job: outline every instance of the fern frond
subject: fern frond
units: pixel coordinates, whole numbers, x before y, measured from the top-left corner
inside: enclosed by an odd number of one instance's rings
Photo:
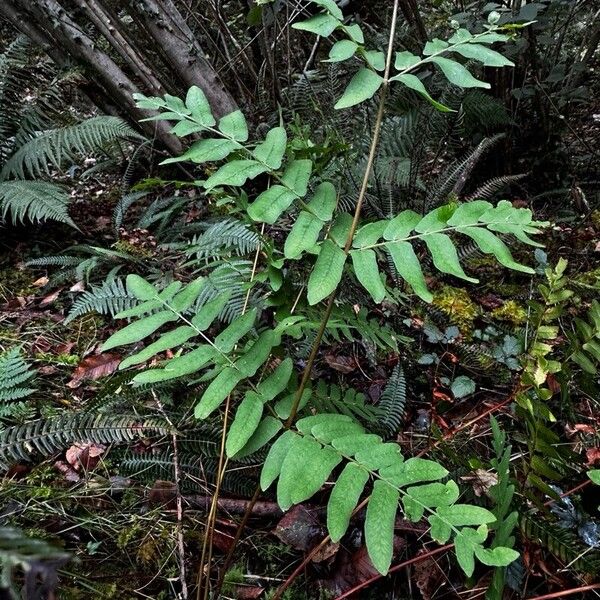
[[[517,174],[515,175],[508,175],[496,177],[489,180],[480,186],[472,193],[466,196],[464,200],[468,201],[478,199],[492,199],[496,193],[502,189],[521,180],[527,176],[526,174]]]
[[[78,124],[46,131],[24,143],[6,162],[0,174],[2,178],[14,177],[39,176],[43,174],[50,174],[49,165],[53,165],[56,169],[60,169],[67,162],[74,162],[80,157],[103,150],[110,144],[120,139],[129,138],[144,139],[121,119],[113,116],[99,116],[90,118]]]
[[[144,419],[134,415],[69,414],[57,418],[36,420],[25,424],[7,428],[0,432],[0,468],[7,468],[10,463],[21,460],[29,461],[32,453],[48,456],[64,449],[74,442],[86,442],[102,444],[115,444],[129,442],[145,434],[162,435],[168,433],[168,425],[160,419]]]
[[[325,381],[319,380],[313,390],[311,398],[311,405],[320,413],[335,413],[344,414],[360,420],[366,423],[376,423],[381,416],[379,408],[365,403],[366,398],[364,394],[358,392],[350,387],[344,391],[336,384],[332,384],[328,385]]]
[[[129,294],[123,281],[118,278],[105,281],[100,287],[94,287],[90,290],[83,292],[81,296],[75,301],[64,322],[66,324],[80,316],[92,312],[96,312],[102,315],[109,315],[113,316],[118,313],[133,307],[138,302],[136,298]]]
[[[22,223],[28,220],[34,222],[41,222],[49,219],[65,223],[75,228],[76,226],[68,214],[68,207],[69,197],[61,186],[42,181],[10,180],[8,181],[0,181],[0,209],[2,218],[6,219],[9,214],[13,224]]]
[[[225,219],[210,225],[202,235],[193,237],[185,249],[186,256],[194,256],[197,261],[222,255],[229,256],[234,255],[241,256],[246,255],[256,250],[261,237],[245,223],[232,219]]]
[[[34,377],[35,373],[21,356],[19,348],[14,348],[0,355],[0,403],[21,399],[29,395],[35,391],[35,388],[28,387],[24,384],[30,385],[31,381]]]
[[[378,407],[382,413],[378,423],[379,429],[388,437],[396,435],[399,430],[406,411],[406,381],[403,368],[399,362],[394,369],[381,396]]]

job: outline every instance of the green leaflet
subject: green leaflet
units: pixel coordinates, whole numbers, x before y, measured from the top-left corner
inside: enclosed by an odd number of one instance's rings
[[[342,40],[335,43],[330,50],[328,59],[327,59],[322,62],[340,62],[351,58],[355,53],[358,47],[357,43],[350,40]]]
[[[343,14],[341,10],[334,0],[311,0],[313,3],[323,7],[331,14],[338,19],[341,20],[343,19]]]
[[[170,284],[158,294],[155,290],[153,299],[147,300],[127,310],[122,311],[115,315],[115,318],[119,319],[135,317],[151,312],[159,308],[164,308],[166,303],[172,299],[176,293],[180,290],[182,285],[178,280]]]
[[[249,216],[256,222],[264,222],[270,224],[274,224],[283,212],[289,208],[297,196],[293,191],[284,186],[276,184],[267,189],[258,196],[253,203],[249,205],[247,211]]]
[[[313,270],[308,281],[308,301],[310,305],[316,304],[331,294],[337,287],[341,279],[346,258],[345,252],[329,239],[322,243],[321,249]]]
[[[478,283],[478,279],[470,277],[465,273],[460,264],[455,246],[450,237],[445,234],[439,233],[433,233],[422,236],[432,257],[433,262],[435,266],[439,271],[453,275],[460,278],[474,283]]]
[[[390,567],[393,554],[393,544],[395,517],[398,505],[399,491],[383,481],[377,479],[373,486],[373,491],[367,507],[365,525],[365,539],[369,556],[373,564],[379,573],[386,575]]]
[[[380,51],[372,50],[362,50],[362,54],[369,66],[373,69],[377,71],[384,71],[385,67],[385,56],[384,52]]]
[[[482,507],[465,504],[455,504],[451,506],[442,506],[437,509],[437,514],[443,519],[455,527],[469,525],[482,525],[492,523],[496,521],[495,515],[490,511]]]
[[[170,310],[164,310],[129,324],[112,335],[102,346],[102,352],[118,346],[131,344],[139,341],[150,335],[166,323],[176,320],[177,316]]]
[[[352,225],[353,219],[352,215],[346,212],[343,212],[336,215],[336,217],[329,231],[328,237],[336,243],[340,248],[344,248],[347,239]]]
[[[119,364],[119,369],[124,369],[130,366],[142,363],[150,359],[160,353],[165,351],[182,345],[190,339],[198,335],[197,331],[193,327],[185,326],[181,326],[164,334],[157,340],[139,352],[127,358]]]
[[[367,224],[359,228],[354,236],[352,244],[354,248],[365,248],[376,244],[390,225],[391,221],[381,220],[376,222]]]
[[[346,422],[340,422],[334,423],[324,422],[317,424],[311,428],[311,434],[320,442],[329,444],[335,439],[339,437],[345,437],[349,435],[359,435],[364,433],[364,429],[360,424],[350,421]]]
[[[226,305],[231,295],[231,291],[227,291],[220,294],[215,298],[205,303],[198,312],[192,319],[192,324],[197,330],[202,331],[206,330],[215,320]]]
[[[600,485],[600,469],[594,469],[587,472],[588,479],[589,478],[595,485]]]
[[[411,67],[417,64],[421,61],[421,58],[407,51],[396,52],[396,53],[394,66],[396,70],[403,70]]]
[[[448,471],[441,465],[435,461],[419,458],[411,458],[402,463],[382,469],[380,473],[381,477],[389,481],[399,487],[422,482],[433,481],[441,479],[447,475]]]
[[[261,449],[263,447],[283,428],[282,422],[278,419],[269,415],[264,417],[250,438],[241,450],[235,454],[235,459],[240,459],[250,455]]]
[[[228,457],[231,457],[241,450],[246,444],[258,427],[263,413],[263,402],[255,392],[248,392],[238,408],[234,419],[228,432],[226,440],[226,453]]]
[[[380,443],[369,448],[361,450],[355,454],[355,460],[369,470],[381,470],[395,466],[400,467],[403,462],[403,458],[400,452],[400,448],[396,443]]]
[[[341,456],[331,448],[323,447],[314,440],[297,436],[293,440],[283,462],[277,488],[277,497],[278,503],[283,510],[287,510],[293,505],[308,499],[316,493],[326,481],[331,472],[341,460]]]
[[[399,81],[405,86],[421,95],[437,109],[441,112],[455,112],[455,111],[433,99],[422,82],[417,76],[407,73],[403,73],[390,78],[390,81]]]
[[[316,188],[313,196],[307,206],[308,210],[317,217],[324,222],[330,221],[337,203],[337,196],[335,187],[331,182],[326,181],[319,184]]]
[[[456,52],[469,59],[474,59],[482,62],[485,66],[492,67],[497,67],[514,66],[513,62],[509,60],[501,54],[480,44],[472,43],[468,44],[462,44],[449,49],[453,52]]]
[[[463,203],[458,206],[450,218],[448,219],[446,225],[454,227],[464,227],[477,225],[481,217],[491,209],[493,209],[493,205],[487,201],[481,200],[474,200],[472,201]]]
[[[324,37],[329,37],[332,33],[341,23],[338,19],[330,14],[318,14],[305,21],[297,22],[292,24],[292,28],[309,32]]]
[[[251,179],[268,170],[268,167],[257,161],[251,160],[233,160],[220,167],[218,171],[211,176],[204,184],[205,190],[210,190],[215,187],[223,185],[238,186],[243,186],[249,178]]]
[[[519,553],[514,549],[506,547],[497,547],[492,549],[484,548],[480,546],[475,546],[474,550],[477,558],[484,564],[488,566],[499,566],[497,567],[507,566],[515,560],[519,558]]]
[[[214,339],[214,344],[221,352],[226,353],[231,352],[240,339],[248,333],[253,328],[257,313],[257,309],[255,308],[238,317]]]
[[[129,274],[126,279],[126,286],[128,291],[138,299],[143,301],[155,299],[157,295],[157,292],[154,286],[141,277],[135,274]]]
[[[410,210],[405,210],[388,222],[386,227],[383,232],[384,239],[389,241],[398,240],[403,240],[408,237],[416,226],[421,221],[422,217],[414,211]]]
[[[348,463],[339,476],[329,498],[327,509],[327,527],[331,538],[334,543],[339,541],[347,530],[353,510],[355,509],[365,486],[369,478],[369,472],[354,463]]]
[[[354,23],[347,26],[341,26],[344,31],[351,39],[359,44],[364,44],[364,35],[362,30],[358,24]]]
[[[312,161],[307,159],[299,159],[291,162],[286,169],[281,179],[282,183],[290,189],[300,198],[304,197],[308,190],[308,184],[312,170]]]
[[[476,530],[469,528],[465,528],[456,534],[454,541],[455,545],[455,551],[458,562],[463,571],[467,576],[471,576],[474,571],[474,553],[476,548],[480,546],[485,540],[487,536],[487,530],[484,526]]]
[[[431,302],[434,296],[429,292],[421,267],[420,262],[416,255],[412,246],[409,242],[397,242],[395,243],[389,243],[385,246],[393,261],[395,267],[399,276],[407,282],[418,296],[426,302]]]
[[[352,258],[353,268],[356,276],[359,281],[368,292],[376,303],[381,303],[385,297],[385,288],[378,270],[377,259],[375,252],[370,249],[365,250],[352,250],[350,254]]]
[[[275,411],[279,418],[284,420],[289,418],[295,398],[295,393],[292,393],[285,396],[276,402],[274,407]],[[306,405],[312,394],[311,389],[305,389],[298,405],[298,410],[301,410]]]
[[[209,345],[201,345],[192,351],[177,357],[171,359],[160,369],[151,369],[138,374],[133,378],[133,382],[139,384],[155,383],[169,380],[191,374],[196,372],[203,368],[207,363],[215,358],[216,354],[215,350]]]
[[[238,142],[244,142],[248,140],[248,130],[246,120],[243,114],[240,110],[237,110],[223,117],[219,121],[218,128],[225,136],[229,137]]]
[[[352,78],[342,96],[337,102],[334,107],[336,109],[348,108],[364,101],[372,97],[379,89],[383,82],[383,78],[372,70],[368,68],[363,67]]]
[[[489,83],[478,80],[461,64],[453,60],[447,58],[436,56],[438,57],[433,57],[428,61],[435,63],[441,70],[446,78],[453,84],[462,88],[471,88],[478,87],[488,89],[491,87]]]
[[[312,214],[306,211],[301,211],[298,216],[285,242],[284,249],[284,256],[288,259],[294,259],[298,258],[306,251],[311,249],[317,242],[320,233],[325,223]]]
[[[342,454],[349,456],[353,456],[358,453],[381,443],[382,439],[380,436],[373,434],[363,434],[359,435],[352,435],[338,438],[332,441],[332,446],[335,448]]]
[[[199,164],[211,161],[218,161],[224,159],[233,151],[242,147],[240,144],[235,141],[227,139],[216,139],[210,138],[208,139],[203,139],[193,143],[187,151],[178,157],[170,158],[165,160],[160,163],[162,165],[185,161],[190,161]]]
[[[287,135],[284,127],[276,127],[268,131],[264,142],[256,146],[253,155],[255,159],[265,164],[270,168],[275,170],[280,169],[287,144]]]
[[[261,366],[265,363],[269,356],[273,347],[279,343],[279,336],[272,330],[267,330],[260,334],[258,338],[246,352],[246,353],[235,361],[235,366],[241,373],[245,377],[252,377]]]
[[[220,405],[233,390],[241,380],[245,378],[243,374],[238,370],[232,367],[225,367],[209,385],[206,389],[195,409],[195,417],[199,419],[205,419],[220,406]]]
[[[293,371],[293,360],[289,357],[284,359],[268,377],[257,386],[257,391],[263,402],[267,402],[273,399],[286,388]]]
[[[177,313],[184,313],[196,302],[201,290],[205,284],[205,280],[203,277],[199,277],[184,287],[169,303],[169,308]]]
[[[190,112],[193,119],[202,126],[211,127],[215,125],[215,121],[208,101],[202,90],[197,86],[191,86],[186,94],[185,106]]]
[[[336,424],[341,422],[346,423],[354,423],[354,420],[350,416],[335,413],[329,414],[324,414],[320,413],[299,419],[296,424],[296,428],[302,433],[306,435],[311,433],[313,427],[319,424],[325,423],[329,426],[335,426]]]
[[[402,498],[404,511],[409,519],[414,522],[420,521],[423,517],[425,508],[429,508],[446,505],[447,506],[453,504],[459,497],[459,488],[453,480],[445,484],[439,483],[433,483],[407,488]]]
[[[266,491],[270,486],[279,476],[281,471],[281,467],[294,439],[299,436],[291,430],[287,430],[277,439],[271,447],[262,468],[260,478],[260,485],[262,490]]]
[[[284,254],[286,258],[293,259],[298,258],[303,252],[311,249],[316,243],[324,224],[332,218],[337,199],[335,187],[329,182],[322,182],[316,189],[312,199],[307,206],[307,210],[301,211],[291,231],[286,240],[284,248]]]
[[[503,241],[488,230],[478,227],[460,227],[456,229],[460,233],[472,238],[483,253],[489,254],[493,254],[500,264],[511,269],[526,273],[533,274],[535,271],[531,268],[516,262],[513,258],[509,249]]]

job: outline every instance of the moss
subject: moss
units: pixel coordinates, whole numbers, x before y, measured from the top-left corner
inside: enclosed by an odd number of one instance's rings
[[[449,286],[444,286],[434,294],[433,304],[446,315],[453,324],[457,325],[463,334],[468,336],[473,330],[474,321],[479,315],[479,308],[470,297],[466,290]]]
[[[596,209],[591,213],[590,218],[591,221],[594,227],[597,231],[600,231],[600,210]]]
[[[513,300],[505,301],[502,306],[492,310],[491,315],[494,319],[509,322],[516,326],[525,323],[527,319],[527,310],[517,302]]]
[[[13,267],[11,268],[5,268],[0,270],[0,296],[10,297],[19,296],[28,296],[33,295],[37,292],[37,288],[33,286],[34,278],[30,271]]]

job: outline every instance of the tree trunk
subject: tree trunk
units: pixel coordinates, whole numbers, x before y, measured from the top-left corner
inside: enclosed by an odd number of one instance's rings
[[[136,108],[133,94],[140,90],[112,59],[98,47],[82,28],[73,22],[61,5],[55,0],[37,0],[35,4],[30,4],[28,0],[19,0],[28,4],[27,9],[21,4],[22,21],[16,25],[26,36],[28,27],[23,25],[32,22],[37,24],[39,28],[44,30],[45,34],[53,43],[53,47],[59,47],[78,62],[86,66],[88,71],[93,71],[113,102],[123,108],[131,119],[137,122],[156,113]],[[173,153],[181,153],[182,147],[178,139],[170,133],[170,127],[165,121],[145,122],[140,127],[149,135],[155,137]]]
[[[163,95],[166,91],[183,97],[190,86],[196,85],[204,91],[216,117],[220,117],[237,109],[237,103],[223,85],[183,17],[172,0],[127,0],[128,12],[142,27],[125,27],[113,11],[108,0],[0,0],[0,16],[43,48],[54,61],[62,65],[71,60],[83,66],[88,74],[91,85],[104,96],[105,102],[99,101],[97,92],[95,101],[103,110],[107,105],[118,106],[120,114],[136,125],[141,118],[153,116],[152,112],[137,109],[132,95],[137,92],[149,95]],[[181,145],[178,139],[170,133],[170,127],[166,122],[156,121],[138,125],[149,135],[155,137],[172,152],[181,152]],[[108,42],[110,49],[93,37],[88,25],[93,24],[94,30]],[[66,10],[74,4],[78,7],[78,11]]]
[[[130,0],[129,3],[155,42],[160,48],[173,69],[177,77],[188,87],[195,85],[203,90],[217,118],[236,110],[237,104],[226,90],[195,39],[192,32],[179,12],[170,0]]]

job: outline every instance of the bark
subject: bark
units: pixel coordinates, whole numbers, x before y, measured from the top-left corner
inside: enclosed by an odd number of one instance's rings
[[[161,83],[130,40],[129,41],[120,29],[118,21],[100,4],[95,0],[75,0],[77,4],[115,50],[137,75],[153,95],[163,95],[165,91]]]
[[[195,85],[203,90],[211,106],[215,116],[220,117],[236,110],[237,106],[232,96],[228,93],[201,49],[192,32],[179,12],[170,0],[129,0],[129,4],[163,53],[171,66],[176,76],[188,87]]]
[[[406,20],[414,28],[420,42],[423,44],[427,41],[428,37],[416,0],[400,0],[400,8]]]
[[[135,122],[153,116],[153,112],[136,108],[133,94],[140,91],[134,83],[108,55],[102,51],[86,33],[67,14],[57,0],[37,0],[35,4],[30,4],[28,0],[20,0],[29,4],[28,12],[22,4],[21,7],[25,20],[30,19],[39,24],[43,23],[46,36],[53,41],[53,46],[62,48],[68,54],[86,67],[88,71],[93,71],[108,94],[115,103],[125,109]],[[182,147],[178,139],[170,133],[170,126],[165,122],[157,121],[140,124],[146,133],[156,138],[173,153],[181,153]],[[23,33],[27,34],[26,28],[20,22],[18,26]]]

